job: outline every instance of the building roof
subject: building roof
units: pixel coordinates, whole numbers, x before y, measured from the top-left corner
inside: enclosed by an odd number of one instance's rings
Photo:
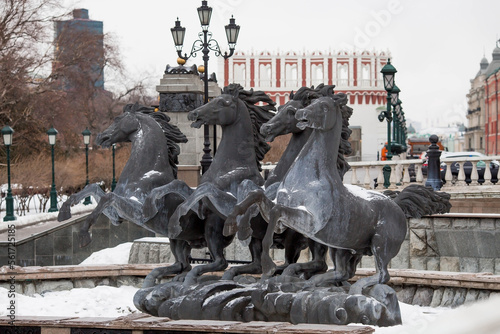
[[[488,77],[492,74],[497,72],[497,71],[500,67],[500,47],[499,45],[500,41],[499,39],[495,48],[492,53],[492,61],[488,66],[485,72],[486,77]]]
[[[480,69],[478,73],[476,74],[476,78],[481,75],[485,73],[487,68],[489,64],[489,63],[486,57],[483,56],[480,63]]]

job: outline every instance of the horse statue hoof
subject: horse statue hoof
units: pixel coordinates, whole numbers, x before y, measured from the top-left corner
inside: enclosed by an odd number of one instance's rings
[[[251,228],[247,226],[244,227],[246,228],[240,228],[238,231],[238,239],[243,241],[249,239],[252,235],[253,232]]]
[[[146,199],[143,205],[143,213],[144,217],[152,217],[158,213],[158,209],[156,208],[155,201],[150,198],[146,198]]]
[[[224,224],[223,235],[226,236],[231,236],[236,234],[237,232],[237,228],[236,217],[232,215],[229,215],[226,220]]]
[[[175,226],[169,226],[168,229],[167,236],[172,239],[176,239],[182,232],[182,227],[177,224],[176,223]]]
[[[230,269],[226,271],[225,272],[222,277],[221,280],[233,280],[236,275],[236,272],[234,270]]]
[[[57,220],[60,222],[70,219],[72,217],[71,212],[69,208],[63,204],[63,205],[60,210],[58,215]]]
[[[156,286],[156,281],[157,275],[155,271],[154,270],[148,274],[145,278],[142,286],[143,290],[145,288],[150,288]]]
[[[81,248],[82,248],[90,244],[92,240],[91,237],[90,233],[87,231],[80,231],[79,235],[80,247]]]

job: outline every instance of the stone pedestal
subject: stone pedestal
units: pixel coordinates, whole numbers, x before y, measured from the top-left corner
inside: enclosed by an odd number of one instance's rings
[[[203,127],[199,129],[191,128],[191,122],[187,118],[188,112],[203,105],[204,88],[204,84],[200,77],[195,64],[191,67],[180,66],[173,68],[167,65],[167,68],[159,85],[156,86],[156,90],[160,95],[159,108],[161,112],[166,112],[171,119],[171,123],[178,126],[188,139],[188,143],[180,143],[179,165],[198,166],[203,154]],[[209,99],[221,94],[221,90],[215,81],[209,81]],[[213,155],[213,127],[211,126],[211,132],[210,137],[212,153]],[[219,129],[216,134],[220,137],[221,132]]]

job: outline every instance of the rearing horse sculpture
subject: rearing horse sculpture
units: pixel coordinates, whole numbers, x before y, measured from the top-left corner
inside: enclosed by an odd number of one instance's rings
[[[206,272],[222,270],[228,266],[222,250],[230,243],[234,235],[224,237],[222,231],[225,219],[236,203],[238,184],[247,179],[261,186],[264,182],[260,172],[260,161],[268,150],[269,146],[259,132],[259,127],[274,115],[268,111],[274,110],[274,102],[263,92],[245,91],[239,84],[233,84],[224,88],[223,93],[206,104],[188,113],[188,119],[193,121],[192,127],[199,127],[203,124],[219,124],[222,128],[222,137],[215,156],[210,167],[201,179],[200,185],[194,191],[187,187],[179,191],[182,181],[177,181],[154,190],[146,200],[144,210],[146,216],[155,215],[158,209],[156,202],[168,194],[175,193],[186,200],[178,207],[170,219],[168,237],[184,240],[189,230],[184,224],[185,220],[194,214],[205,220],[204,227],[207,244],[214,261],[208,264],[195,267],[186,276],[184,281],[186,285],[194,283],[198,276]],[[261,250],[256,243],[252,257],[261,256]],[[160,270],[156,274],[156,279],[160,278],[165,275]],[[263,106],[256,106],[258,102],[268,103]],[[255,217],[252,221],[261,220],[261,216]]]
[[[88,196],[93,196],[99,204],[87,218],[80,231],[80,246],[83,247],[91,242],[89,231],[90,227],[96,222],[99,215],[103,213],[110,219],[113,224],[117,225],[123,220],[128,220],[153,232],[163,234],[167,234],[167,221],[163,217],[171,215],[181,200],[173,196],[164,199],[160,207],[163,214],[147,217],[143,216],[142,204],[147,195],[155,188],[169,183],[177,177],[177,157],[180,151],[177,143],[187,142],[187,138],[180,131],[177,127],[169,123],[170,118],[166,114],[159,112],[154,112],[154,108],[143,106],[136,103],[125,105],[123,114],[117,117],[109,127],[97,136],[95,143],[105,148],[120,142],[132,142],[132,148],[130,157],[122,172],[114,192],[105,193],[98,184],[91,184],[85,187],[81,192],[72,195],[63,204],[59,212],[58,220],[62,221],[71,218],[70,207]]]
[[[297,121],[295,117],[296,111],[310,104],[314,99],[333,91],[334,85],[328,86],[321,84],[316,88],[301,87],[297,92],[290,95],[291,100],[279,107],[275,116],[261,127],[260,131],[268,142],[272,141],[278,136],[285,135],[291,133],[292,135],[288,144],[276,167],[272,170],[264,185],[266,197],[272,200],[276,197],[276,189],[311,134],[312,129],[300,129],[296,127]],[[286,229],[281,233],[274,235],[274,244],[283,246],[285,250],[285,263],[277,268],[276,274],[284,271],[286,275],[298,275],[303,273],[306,278],[321,272],[325,272],[328,268],[325,260],[327,247],[317,243],[305,237],[301,234],[291,229]],[[234,221],[231,226],[226,219],[226,228],[225,233],[234,233],[237,229],[238,235],[241,240],[247,239],[249,235],[259,233],[263,239],[263,232],[256,231],[250,227],[249,218],[258,214],[253,205],[238,222]],[[243,200],[250,191],[260,188],[249,180],[244,180],[238,190],[238,201]],[[308,245],[312,254],[312,261],[304,263],[296,263],[300,255],[301,250],[306,248]],[[342,176],[349,167],[342,155],[342,161],[339,165]],[[234,267],[229,271],[242,271],[238,267]]]
[[[249,204],[258,203],[260,211],[269,223],[268,229],[263,244],[263,263],[266,276],[273,273],[275,266],[268,254],[276,224],[280,224],[293,229],[322,244],[356,255],[374,255],[376,264],[377,274],[364,283],[368,285],[387,282],[390,278],[387,268],[388,263],[398,252],[406,234],[407,228],[405,212],[409,212],[405,206],[412,205],[412,197],[407,195],[417,188],[425,195],[417,199],[419,205],[426,203],[417,214],[445,212],[449,210],[450,206],[446,196],[435,195],[433,191],[421,186],[408,187],[399,195],[406,200],[392,199],[382,194],[354,186],[344,186],[336,165],[339,149],[347,140],[345,133],[346,121],[353,110],[346,106],[347,96],[341,93],[316,99],[308,106],[298,111],[295,116],[299,121],[297,125],[301,129],[312,128],[313,132],[278,188],[275,202],[271,201],[263,195],[262,191],[254,191],[243,201],[235,207],[236,214],[240,214]],[[346,280],[346,268],[321,275],[321,280],[314,277],[313,282],[324,280],[341,281]]]

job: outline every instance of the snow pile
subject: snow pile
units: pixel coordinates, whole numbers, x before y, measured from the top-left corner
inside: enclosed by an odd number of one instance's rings
[[[79,265],[95,265],[118,264],[128,264],[129,255],[133,242],[129,242],[118,245],[116,247],[104,249],[93,253],[87,258]]]
[[[134,287],[126,286],[117,287],[99,286],[91,289],[79,288],[66,291],[51,292],[47,292],[42,295],[36,294],[32,297],[16,294],[16,316],[52,316],[75,317],[118,317],[138,312],[133,303],[133,297],[138,289]],[[9,301],[7,289],[0,288],[0,299],[1,303],[0,312],[0,316],[6,316],[8,311],[6,307],[2,307]]]
[[[0,226],[0,233],[6,230],[8,225],[14,224],[18,228],[25,226],[29,226],[53,220],[57,220],[59,212],[45,213],[41,213],[37,212],[33,207],[30,207],[30,212],[26,212],[26,216],[18,216],[16,212],[13,213],[16,215],[16,221],[10,221],[9,224],[5,224],[2,226]],[[81,203],[71,207],[71,212],[73,217],[79,214],[85,213],[89,213],[94,210],[97,205],[94,200],[90,205],[84,205]]]
[[[17,316],[25,316],[104,317],[117,317],[127,315],[138,311],[133,304],[133,297],[139,288],[127,286],[115,287],[99,286],[91,289],[77,288],[68,291],[48,292],[41,294],[37,294],[32,297],[16,294]],[[454,309],[423,307],[400,303],[403,325],[391,327],[373,327],[376,334],[468,334],[472,333],[491,334],[500,334],[500,295],[492,295],[490,299]],[[112,264],[127,263],[129,251],[133,243],[129,242],[94,253],[80,265]],[[7,290],[0,287],[0,316],[6,316],[8,310],[3,306],[9,299]]]
[[[489,299],[453,309],[445,308],[435,308],[414,306],[400,303],[403,325],[385,328],[379,328],[375,327],[375,334],[417,334],[421,333],[430,334],[471,334],[475,333],[486,334],[500,334],[500,295],[492,295]]]

